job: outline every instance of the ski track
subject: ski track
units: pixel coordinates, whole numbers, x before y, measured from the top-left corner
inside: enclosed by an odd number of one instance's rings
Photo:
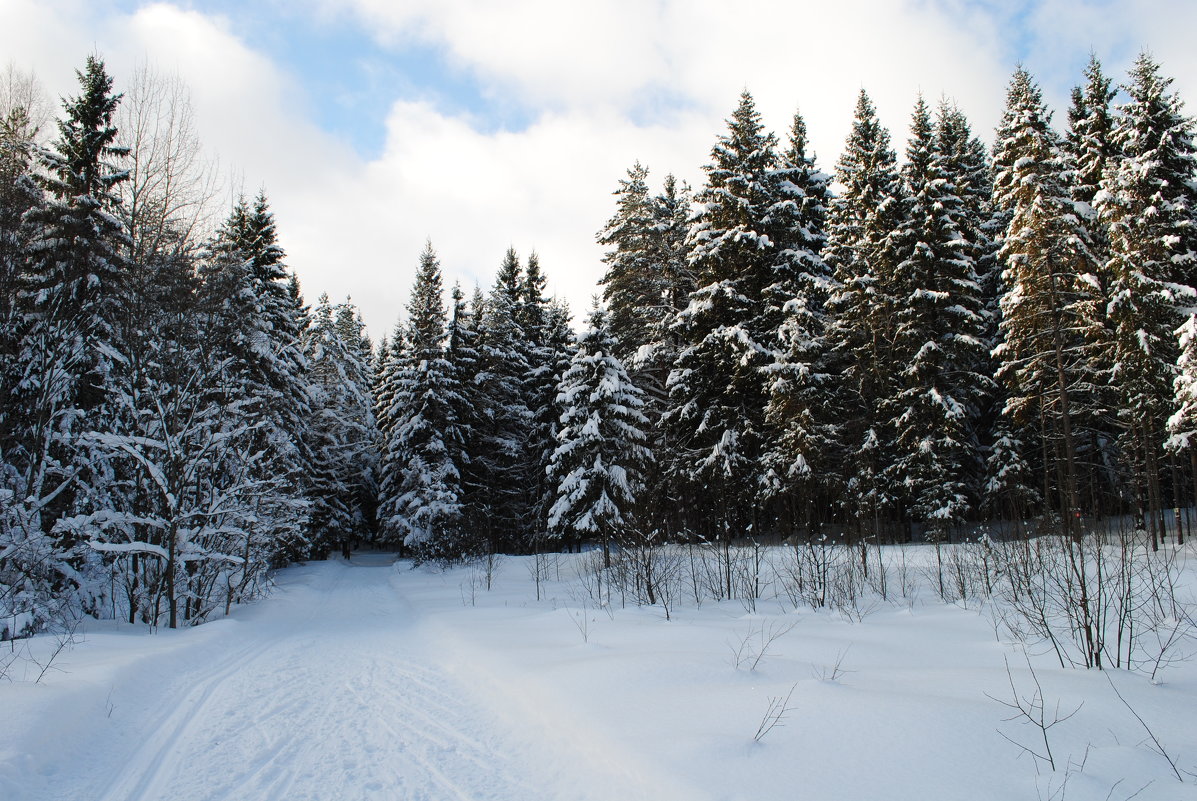
[[[217,801],[376,799],[417,801],[496,801],[545,797],[552,792],[535,773],[535,748],[510,725],[482,711],[467,689],[447,678],[423,652],[408,608],[391,584],[392,567],[328,565],[311,573],[312,584],[265,603],[270,606],[241,629],[249,643],[214,660],[205,653],[173,684],[187,688],[178,701],[160,700],[169,711],[144,728],[141,748],[121,761],[120,771],[94,797],[104,801]]]

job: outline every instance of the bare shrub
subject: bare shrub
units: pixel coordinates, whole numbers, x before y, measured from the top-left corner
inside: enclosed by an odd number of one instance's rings
[[[1005,666],[1011,694],[1008,701],[987,694],[988,697],[1011,710],[1011,715],[1004,722],[1015,722],[1030,727],[1034,732],[1032,736],[1038,743],[1029,745],[1013,738],[999,730],[998,734],[1034,759],[1037,769],[1040,762],[1047,764],[1053,772],[1057,768],[1055,755],[1052,751],[1050,733],[1051,729],[1073,717],[1083,707],[1083,702],[1067,713],[1062,713],[1059,700],[1050,704],[1045,697],[1040,681],[1028,657],[1026,663],[1033,687],[1029,694],[1017,686],[1007,659]]]
[[[1178,551],[1170,549],[1151,550],[1144,532],[1123,530],[1109,536],[1092,533],[1075,536],[1047,536],[1004,543],[993,549],[994,590],[1009,611],[1003,617],[1008,629],[1016,638],[1047,643],[1062,664],[1090,668],[1114,667],[1140,670],[1156,676],[1162,668],[1188,655],[1193,642],[1194,620],[1192,599],[1181,596]]]
[[[773,729],[784,725],[783,721],[791,709],[790,704],[793,693],[797,686],[796,682],[784,698],[780,696],[770,697],[767,709],[761,720],[753,739],[758,743]]]
[[[755,671],[766,656],[775,642],[793,630],[799,621],[785,621],[775,620],[767,623],[762,622],[758,625],[750,623],[746,631],[742,633],[729,643],[732,654],[732,662],[736,670],[740,670],[747,666],[748,671]]]

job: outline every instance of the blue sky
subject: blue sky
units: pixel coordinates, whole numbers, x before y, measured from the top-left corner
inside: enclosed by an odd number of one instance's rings
[[[468,114],[477,128],[487,131],[503,128],[523,128],[531,120],[532,110],[487,94],[473,73],[459,66],[449,65],[443,47],[419,41],[385,44],[367,31],[361,19],[354,14],[307,14],[299,5],[226,2],[193,4],[228,17],[233,26],[290,74],[303,89],[312,119],[322,128],[350,142],[363,158],[377,158],[385,143],[385,119],[394,100],[427,100],[449,115]]]
[[[228,193],[265,189],[275,209],[284,246],[309,295],[354,296],[374,334],[387,330],[401,313],[421,248],[429,237],[440,254],[449,283],[488,286],[506,247],[538,251],[554,291],[583,313],[603,268],[595,234],[614,210],[611,193],[633,161],[648,164],[655,187],[668,171],[699,186],[709,151],[743,88],[752,90],[767,126],[784,133],[796,107],[804,113],[821,167],[832,171],[860,88],[867,88],[900,149],[916,94],[953,97],[987,141],[1001,112],[1007,78],[1020,61],[1036,75],[1062,124],[1068,95],[1092,49],[1117,81],[1140,49],[1150,47],[1183,96],[1197,103],[1197,2],[1174,0],[847,0],[814,3],[789,0],[739,0],[733,25],[726,0],[328,0],[0,0],[0,53],[41,79],[51,96],[73,94],[73,71],[93,49],[105,57],[119,85],[141,62],[179,76],[192,88],[197,130],[227,179]]]

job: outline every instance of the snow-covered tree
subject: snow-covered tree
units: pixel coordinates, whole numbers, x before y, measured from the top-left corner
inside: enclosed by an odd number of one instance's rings
[[[885,399],[895,458],[886,468],[884,477],[902,489],[910,514],[940,536],[950,527],[962,523],[971,505],[969,478],[980,472],[976,428],[980,407],[990,381],[983,373],[985,320],[980,288],[968,244],[958,224],[965,216],[963,202],[947,175],[927,106],[920,97],[914,112],[904,171],[905,189],[901,239],[906,257],[895,268],[891,289],[898,303],[893,354],[901,368],[892,397]]]
[[[905,199],[888,131],[880,124],[868,95],[862,90],[858,99],[852,129],[838,163],[836,178],[842,189],[830,206],[827,248],[824,254],[837,284],[827,304],[831,314],[827,336],[833,362],[830,369],[840,375],[839,391],[829,415],[842,421],[842,435],[847,457],[843,462],[844,488],[841,504],[860,526],[878,522],[894,504],[895,490],[881,476],[890,459],[885,431],[884,399],[893,398],[900,364],[894,354],[897,300],[893,294],[893,276],[904,254],[899,236]]]
[[[764,494],[778,502],[784,527],[793,529],[800,523],[810,532],[832,492],[829,479],[837,452],[838,424],[824,413],[834,393],[834,379],[828,372],[826,299],[834,287],[830,269],[820,256],[825,246],[830,177],[816,169],[813,156],[807,153],[807,130],[803,118],[796,112],[778,175],[786,191],[775,213],[792,232],[787,238],[791,269],[778,274],[779,279],[765,291],[769,317],[776,321],[773,362],[766,369],[769,381],[766,421],[770,434],[764,457],[762,482]]]
[[[603,288],[603,297],[608,307],[609,327],[616,341],[620,358],[626,360],[641,346],[649,341],[658,286],[654,286],[654,275],[659,267],[655,264],[652,239],[655,222],[649,187],[647,182],[648,168],[636,162],[613,193],[616,197],[616,212],[597,236],[597,241],[607,249],[603,259],[606,269],[599,283]]]
[[[475,376],[475,396],[481,412],[471,456],[475,461],[476,485],[471,488],[472,495],[486,513],[481,519],[483,538],[491,552],[507,550],[519,543],[528,516],[527,471],[527,446],[532,415],[523,392],[524,381],[529,371],[526,336],[519,320],[519,310],[523,291],[520,260],[514,249],[509,249],[501,263],[494,286],[481,304],[474,303],[479,341],[478,371]]]
[[[524,453],[526,504],[530,511],[522,537],[525,545],[534,549],[547,535],[547,513],[552,493],[545,476],[545,467],[556,446],[555,438],[560,412],[556,399],[562,359],[569,356],[560,351],[569,345],[568,334],[563,338],[559,319],[555,317],[551,299],[545,295],[546,279],[542,271],[538,255],[533,251],[528,257],[522,281],[521,294],[517,314],[524,337],[523,347],[528,367],[523,379],[523,396],[529,412],[528,437]]]
[[[312,325],[304,337],[313,399],[313,416],[309,429],[312,469],[308,484],[312,506],[309,519],[312,554],[322,554],[332,546],[365,537],[373,523],[373,486],[379,444],[373,415],[370,370],[363,351],[361,324],[353,305],[348,302],[332,307],[326,294],[322,295],[312,315]]]
[[[635,511],[652,456],[644,429],[648,419],[642,414],[643,393],[631,380],[619,359],[614,355],[615,339],[608,330],[603,309],[596,307],[589,317],[587,330],[579,337],[577,348],[559,384],[558,401],[562,409],[556,447],[546,471],[556,489],[554,502],[549,512],[550,530],[562,541],[598,540],[602,545],[606,564],[610,567],[610,544],[635,525]]]
[[[305,480],[311,469],[306,427],[311,417],[311,401],[306,373],[307,365],[301,342],[305,315],[284,262],[285,254],[278,242],[275,220],[264,193],[259,193],[251,204],[242,197],[234,207],[218,235],[217,248],[244,262],[243,284],[246,333],[241,342],[237,357],[247,394],[256,405],[265,423],[260,435],[263,455],[257,468],[284,486],[277,498],[281,503],[262,517],[276,549],[275,559],[283,563],[308,555],[305,503],[306,493]]]
[[[707,184],[697,197],[699,208],[689,232],[690,260],[697,286],[675,324],[682,344],[669,383],[670,400],[664,421],[671,435],[670,472],[691,517],[688,522],[702,537],[725,542],[752,528],[757,516],[758,468],[762,450],[767,377],[763,369],[773,361],[776,331],[756,330],[765,313],[764,291],[777,281],[777,272],[790,264],[787,246],[771,223],[777,204],[790,198],[781,194],[776,175],[779,164],[775,137],[764,130],[752,97],[745,91],[728,124],[728,132],[712,147],[712,163],[706,166]]]
[[[646,181],[648,169],[637,162],[616,191],[617,211],[597,237],[607,248],[604,258],[607,268],[601,282],[611,332],[616,340],[615,355],[623,361],[633,380],[645,393],[644,413],[648,416],[652,450],[663,457],[655,462],[648,481],[654,496],[665,498],[670,491],[663,468],[669,448],[668,428],[656,425],[668,403],[667,383],[682,341],[674,325],[695,287],[686,244],[691,204],[689,189],[667,174],[660,194],[652,195]],[[656,528],[675,528],[676,505],[661,502],[645,512]]]
[[[1087,345],[1094,339],[1094,259],[1086,229],[1074,206],[1065,157],[1037,85],[1023,68],[1017,69],[1008,89],[1006,116],[995,149],[995,205],[1009,217],[999,252],[1005,291],[1001,299],[1001,344],[994,350],[1000,364],[998,375],[1008,391],[1005,411],[1015,426],[1038,429],[1043,439],[1041,473],[1045,485],[1044,500],[1054,499],[1070,528],[1078,505],[1077,422],[1081,410],[1092,406],[1094,397],[1084,391],[1093,379],[1086,374]]]
[[[407,353],[395,376],[396,385],[389,417],[391,428],[382,469],[380,513],[385,533],[413,549],[416,559],[457,560],[466,555],[462,550],[464,507],[462,471],[465,460],[465,432],[458,416],[462,403],[452,364],[446,358],[446,320],[440,264],[430,242],[423,251],[408,306]]]
[[[1111,280],[1108,324],[1110,328],[1109,371],[1119,390],[1119,418],[1126,433],[1124,448],[1139,477],[1135,494],[1140,512],[1150,510],[1152,532],[1163,507],[1159,458],[1166,422],[1173,405],[1173,386],[1179,354],[1176,333],[1194,302],[1194,289],[1186,282],[1197,276],[1197,195],[1192,122],[1182,113],[1179,99],[1169,91],[1170,80],[1161,76],[1157,65],[1148,55],[1141,55],[1132,70],[1126,90],[1131,99],[1120,108],[1113,135],[1119,157],[1106,169],[1096,201],[1108,234],[1110,257],[1106,270]]]
[[[29,624],[35,628],[46,622],[47,603],[68,600],[99,567],[95,554],[82,545],[88,534],[69,524],[73,516],[90,512],[94,495],[101,504],[114,485],[79,434],[111,422],[119,390],[116,377],[122,362],[118,323],[125,291],[127,238],[114,213],[118,204],[116,188],[127,176],[119,164],[127,153],[115,143],[114,113],[119,101],[102,61],[93,55],[79,75],[80,95],[66,100],[53,149],[37,150],[42,203],[29,189],[20,164],[28,155],[28,121],[9,115],[5,168],[17,171],[4,199],[18,205],[3,212],[10,215],[26,203],[18,231],[6,230],[7,247],[19,246],[25,255],[10,251],[6,258],[16,258],[16,293],[7,295],[20,337],[16,347],[16,388],[6,399],[5,477],[0,493],[2,512],[0,581],[20,588],[17,594],[31,602]]]

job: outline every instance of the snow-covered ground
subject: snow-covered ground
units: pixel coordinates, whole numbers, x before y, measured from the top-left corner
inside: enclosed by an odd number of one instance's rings
[[[1043,752],[1041,732],[1009,719],[1010,679],[1026,698],[1035,691],[1022,651],[1000,640],[986,610],[944,604],[932,595],[874,606],[863,617],[796,609],[783,599],[760,601],[754,613],[738,602],[676,604],[668,621],[661,606],[596,608],[576,574],[586,555],[553,558],[537,602],[530,558],[504,558],[488,592],[482,568],[412,569],[384,554],[356,554],[352,560],[314,563],[281,571],[274,596],[199,628],[151,635],[139,627],[91,622],[81,642],[62,654],[38,684],[36,666],[14,662],[0,691],[0,800],[92,801],[224,799],[573,799],[620,800],[900,799],[993,801],[1036,798],[1180,801],[1197,798],[1197,712],[1197,662],[1170,667],[1156,685],[1140,674],[1060,669],[1048,655],[1031,656],[1049,718],[1080,709],[1048,732],[1057,772],[1053,773],[1004,737]],[[1179,782],[1139,721],[1112,691],[1107,674],[1173,759],[1186,782]],[[772,703],[785,706],[779,726],[754,739]],[[52,638],[41,638],[34,650],[52,648]]]

